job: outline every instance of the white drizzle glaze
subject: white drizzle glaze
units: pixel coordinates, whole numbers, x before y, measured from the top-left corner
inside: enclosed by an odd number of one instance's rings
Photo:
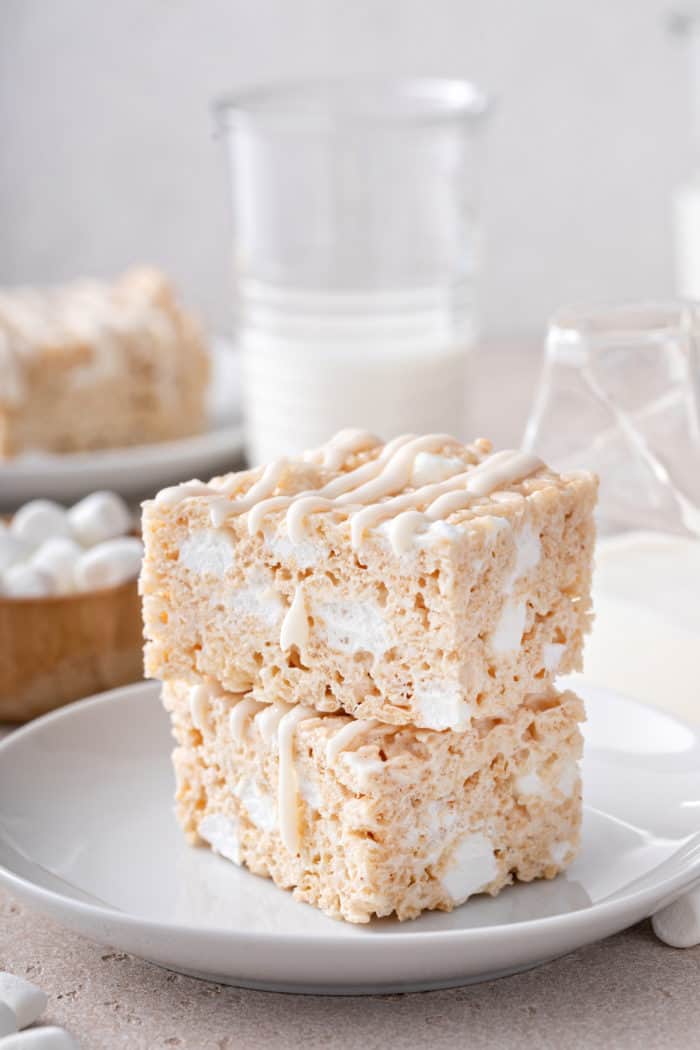
[[[306,519],[307,515],[322,510],[333,510],[336,505],[332,500],[316,495],[301,498],[293,502],[287,511],[286,520],[288,534],[293,543],[301,543],[304,539]]]
[[[278,813],[280,837],[284,846],[293,854],[297,853],[299,846],[299,816],[297,775],[294,760],[294,733],[298,724],[308,718],[316,717],[316,712],[310,708],[302,705],[294,707],[283,715],[278,725]]]
[[[333,501],[350,490],[355,494],[360,492],[365,483],[377,477],[396,452],[413,439],[413,435],[404,435],[387,443],[378,457],[345,474],[341,474],[319,490],[307,491],[287,496],[278,496],[263,500],[250,510],[248,518],[248,530],[250,535],[254,535],[260,529],[265,516],[275,511],[287,508],[300,499],[312,497],[316,499],[323,498]]]
[[[281,458],[268,464],[265,468],[261,476],[251,487],[245,495],[239,499],[232,501],[222,497],[210,506],[210,517],[214,527],[220,527],[231,516],[237,516],[250,510],[253,506],[266,499],[273,493],[288,463],[287,458]],[[223,486],[220,491],[225,492]]]
[[[338,504],[364,504],[384,498],[404,489],[410,482],[411,473],[416,455],[422,451],[434,451],[454,440],[447,434],[434,434],[410,439],[391,454],[378,473],[364,484],[344,492],[337,496]],[[322,493],[326,495],[330,485]]]
[[[255,716],[265,705],[259,701],[251,698],[243,698],[237,702],[229,716],[229,725],[231,737],[236,741],[240,741],[244,738],[248,720],[250,716]]]
[[[181,484],[163,489],[156,495],[155,502],[157,506],[172,508],[185,499],[192,497],[206,495],[214,495],[215,491],[210,486],[195,479]]]
[[[254,721],[262,736],[268,745],[271,745],[275,739],[279,723],[284,716],[293,709],[292,706],[279,701],[265,705],[265,709],[261,711],[254,717]]]
[[[197,730],[202,731],[207,727],[209,715],[209,702],[211,694],[208,686],[200,684],[190,688],[189,693],[189,707],[193,725]]]
[[[273,495],[288,461],[283,459],[270,463],[244,496],[236,500],[220,498],[210,504],[211,523],[217,528],[231,517],[248,512],[247,529],[252,536],[259,531],[266,515],[284,510],[289,537],[295,544],[302,541],[308,516],[319,511],[341,509],[349,511],[352,546],[358,548],[366,532],[387,519],[394,519],[388,530],[390,542],[396,554],[403,553],[409,549],[417,532],[431,523],[470,506],[474,499],[488,495],[501,487],[524,479],[545,466],[539,458],[527,452],[505,450],[492,454],[473,466],[459,470],[444,480],[423,485],[408,493],[401,491],[410,485],[414,463],[418,454],[436,452],[455,441],[449,435],[435,434],[418,437],[409,434],[398,437],[387,443],[377,457],[346,473],[338,476],[317,490],[277,496]],[[338,469],[351,452],[375,446],[378,439],[363,431],[340,431],[322,451],[323,465],[330,469]],[[163,492],[158,499],[166,494],[171,506],[176,501],[178,489],[185,495],[200,494],[184,485]],[[196,482],[205,492],[213,494],[211,489]],[[241,484],[239,475],[229,486]]]
[[[415,535],[429,523],[425,514],[416,510],[407,510],[398,514],[388,523],[387,534],[394,553],[401,555],[412,547]]]
[[[280,635],[280,646],[283,651],[288,651],[292,646],[296,645],[302,657],[308,641],[309,631],[303,584],[301,583],[297,586],[293,600],[283,620]]]
[[[342,751],[357,737],[372,729],[376,728],[379,724],[375,719],[353,719],[343,727],[328,740],[326,747],[326,761],[330,766]]]
[[[389,534],[395,553],[401,553],[409,548],[413,536],[421,525],[443,519],[458,510],[467,508],[476,497],[487,495],[499,486],[521,480],[544,466],[543,461],[531,454],[508,449],[489,457],[470,470],[456,474],[444,481],[424,486],[412,492],[368,506],[351,517],[351,537],[354,548],[359,545],[365,532],[387,518],[402,514],[404,520]],[[417,505],[429,503],[425,512],[417,511]],[[408,511],[416,512],[409,518]]]
[[[340,431],[333,436],[322,450],[322,464],[324,468],[337,472],[350,455],[375,447],[382,443],[379,438],[367,431],[355,428],[348,428]]]

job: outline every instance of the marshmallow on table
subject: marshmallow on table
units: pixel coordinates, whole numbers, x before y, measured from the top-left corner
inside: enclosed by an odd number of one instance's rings
[[[19,509],[14,516],[10,524],[10,533],[34,547],[51,537],[64,536],[71,536],[71,526],[65,508],[50,500],[39,499],[30,501]]]
[[[655,914],[652,919],[652,927],[657,937],[662,941],[672,947],[683,948],[693,947],[700,944],[700,885],[686,893],[678,899]]]
[[[72,507],[67,513],[68,519],[73,535],[83,546],[91,547],[98,543],[121,536],[128,532],[132,525],[132,515],[122,498],[115,493],[107,491],[101,491],[90,494]]]
[[[47,1006],[48,997],[40,988],[22,978],[7,972],[0,972],[0,1001],[11,1009],[16,1019],[17,1027],[21,1029],[35,1022]]]
[[[45,1027],[33,1028],[4,1038],[0,1043],[1,1050],[78,1050],[78,1045],[66,1030],[55,1026],[47,1026]]]
[[[17,1024],[15,1015],[13,1011],[7,1004],[0,1001],[0,1039],[5,1036],[15,1033],[17,1030]]]
[[[31,598],[46,597],[55,593],[55,584],[53,578],[46,572],[36,568],[27,563],[19,563],[8,568],[0,577],[0,591],[4,596],[16,598]]]
[[[75,583],[79,590],[86,591],[117,586],[138,575],[143,555],[142,541],[135,537],[122,537],[98,544],[83,553],[75,568]]]

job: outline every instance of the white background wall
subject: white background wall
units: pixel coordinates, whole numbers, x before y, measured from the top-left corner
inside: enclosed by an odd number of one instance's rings
[[[89,272],[109,274],[133,260],[151,260],[169,269],[214,326],[226,328],[228,247],[223,162],[212,140],[208,101],[218,93],[271,78],[361,72],[427,73],[471,77],[501,98],[488,135],[485,217],[487,238],[482,309],[489,334],[537,332],[560,301],[667,295],[674,289],[669,192],[689,169],[687,77],[682,46],[667,35],[668,0],[210,0],[0,0],[0,282],[43,281]]]

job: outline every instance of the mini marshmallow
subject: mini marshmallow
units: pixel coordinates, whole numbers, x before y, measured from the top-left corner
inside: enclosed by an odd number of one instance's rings
[[[48,996],[38,987],[22,978],[7,972],[0,972],[0,1002],[8,1006],[15,1015],[17,1027],[22,1029],[36,1021],[47,1006]]]
[[[11,521],[10,528],[11,533],[35,547],[50,537],[61,536],[70,536],[71,528],[65,508],[50,500],[39,499],[28,502],[18,510]]]
[[[17,1032],[17,1024],[15,1015],[13,1011],[7,1004],[0,1001],[0,1038]]]
[[[89,495],[73,506],[68,512],[68,519],[75,538],[85,547],[91,547],[97,544],[124,535],[132,528],[132,516],[127,506],[120,496],[110,491],[98,491]]]
[[[26,563],[22,563],[9,567],[0,577],[0,592],[6,596],[16,598],[36,598],[49,596],[55,593],[55,584],[53,579],[49,574]]]
[[[137,537],[123,537],[101,543],[83,553],[77,563],[75,570],[75,583],[79,590],[86,591],[117,586],[138,575],[143,555],[143,545]]]
[[[65,1029],[54,1026],[46,1026],[32,1029],[6,1037],[2,1042],[2,1050],[79,1050],[78,1045]]]
[[[55,537],[47,540],[42,544],[30,559],[29,566],[50,576],[53,582],[55,592],[61,594],[70,593],[74,588],[74,579],[76,566],[83,552],[82,548],[73,540],[66,537]]]
[[[30,555],[32,548],[26,541],[14,535],[7,529],[0,533],[0,573],[16,563],[25,559]]]
[[[657,937],[663,942],[671,947],[682,948],[694,947],[700,943],[700,887],[696,887],[683,895],[678,899],[655,914],[652,919],[652,927]]]

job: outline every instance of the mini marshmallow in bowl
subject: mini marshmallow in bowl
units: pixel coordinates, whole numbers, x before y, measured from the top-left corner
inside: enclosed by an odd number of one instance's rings
[[[0,573],[2,573],[7,569],[18,562],[26,559],[32,552],[32,546],[27,542],[11,533],[8,528],[4,528],[0,533]]]
[[[34,500],[21,507],[7,526],[0,527],[0,594],[12,598],[36,598],[70,594],[115,587],[137,577],[143,553],[142,541],[128,534],[132,526],[132,515],[121,497],[111,492],[94,492],[68,510],[49,500]]]
[[[78,562],[83,554],[83,548],[74,540],[68,537],[59,536],[47,539],[32,555],[29,564],[34,568],[46,573],[53,580],[55,592],[62,594],[71,593],[75,588],[75,572]]]
[[[10,533],[34,547],[52,537],[71,535],[71,528],[66,509],[54,501],[39,499],[29,502],[22,506],[15,514],[10,524]]]
[[[101,491],[87,496],[68,511],[68,518],[74,538],[84,546],[91,547],[98,543],[125,535],[132,528],[132,516],[123,500],[113,492]]]
[[[137,537],[122,537],[100,543],[84,552],[76,566],[75,573],[75,582],[77,589],[84,591],[116,586],[138,575],[143,555],[143,545]]]
[[[37,598],[51,596],[55,591],[53,580],[49,574],[33,567],[25,562],[9,567],[2,575],[2,592],[5,596],[15,598]]]

